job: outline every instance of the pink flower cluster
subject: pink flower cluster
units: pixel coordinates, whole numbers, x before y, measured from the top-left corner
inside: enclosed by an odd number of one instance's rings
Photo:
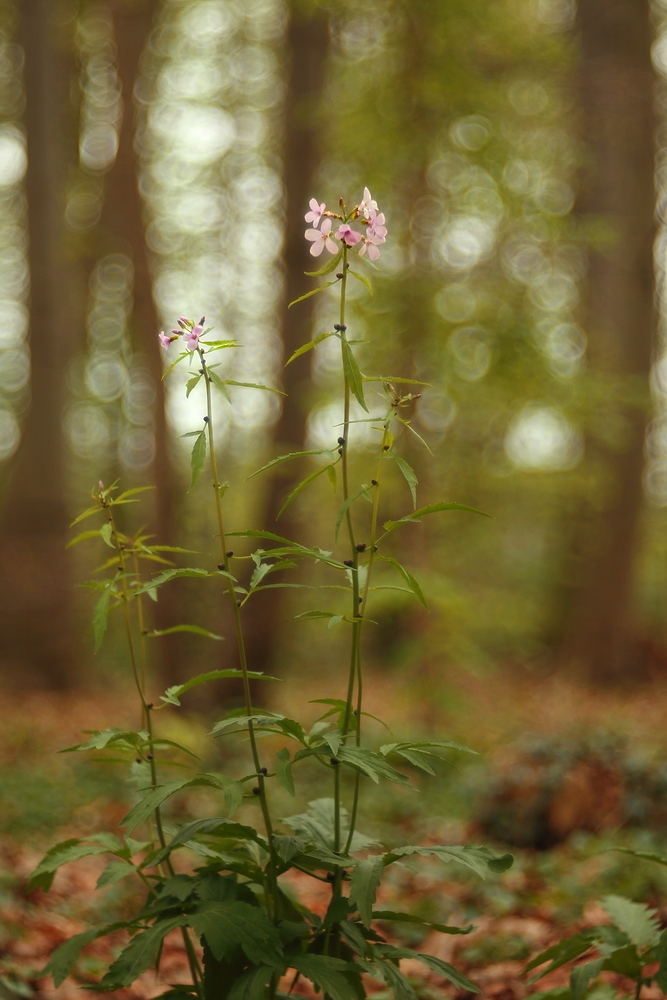
[[[187,351],[194,351],[198,348],[200,338],[204,331],[205,317],[201,318],[198,324],[184,317],[180,317],[178,323],[180,330],[176,329],[172,330],[171,335],[166,335],[163,331],[158,335],[160,342],[165,349],[168,349],[171,343],[175,341],[182,335]]]
[[[349,248],[353,248],[360,244],[357,251],[359,257],[367,253],[372,262],[380,257],[379,246],[386,241],[387,232],[384,213],[378,212],[377,202],[372,199],[369,189],[364,187],[364,197],[350,215],[345,218],[337,213],[327,211],[325,203],[318,203],[315,197],[309,201],[310,210],[305,216],[305,221],[311,223],[313,228],[305,230],[305,238],[312,243],[310,254],[319,257],[325,248],[332,254],[338,253],[339,247],[335,240],[339,241]],[[360,233],[350,227],[347,219],[359,219],[366,228],[365,233]],[[341,220],[342,225],[332,234],[333,218]]]

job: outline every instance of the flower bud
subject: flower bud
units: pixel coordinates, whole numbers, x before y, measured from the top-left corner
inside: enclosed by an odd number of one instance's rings
[[[349,567],[353,567],[354,563],[353,564],[353,560],[347,559],[345,560],[344,561],[344,565]]]
[[[361,552],[365,551],[366,547],[366,543],[361,542],[363,543],[358,543],[356,546],[356,551]]]
[[[265,767],[261,767],[259,772],[265,776],[268,774],[268,769]]]
[[[222,563],[221,563],[217,565],[217,569],[222,571],[225,569],[225,565]]]
[[[261,794],[261,790],[259,786],[255,786],[252,790],[253,795],[259,795]]]
[[[330,764],[333,766],[338,766],[341,762],[337,759],[332,757],[331,759],[330,757]]]
[[[227,558],[230,558],[234,556],[233,550],[228,550],[226,553]]]
[[[346,444],[345,439],[344,437],[339,437],[337,440],[338,444],[342,446]]]

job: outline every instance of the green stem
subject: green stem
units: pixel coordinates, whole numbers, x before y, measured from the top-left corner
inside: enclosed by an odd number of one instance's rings
[[[157,787],[157,774],[152,742],[153,736],[151,713],[152,706],[145,699],[145,668],[143,672],[143,683],[139,673],[132,635],[132,631],[129,604],[130,597],[128,589],[124,546],[118,534],[110,506],[104,502],[120,564],[120,569],[122,576],[122,598],[126,635],[134,679],[141,702],[143,719],[149,736],[150,755],[149,760],[152,788]],[[185,928],[181,928],[194,985],[199,996],[202,997],[201,982],[201,969],[191,941]],[[164,849],[166,845],[159,806],[154,813],[160,847]],[[170,875],[176,874],[168,857],[166,864]],[[140,613],[139,622],[144,623]]]
[[[260,804],[264,820],[270,855],[269,876],[273,897],[273,912],[274,920],[278,918],[278,893],[276,872],[278,862],[273,841],[273,829],[266,794],[265,778],[262,771],[252,719],[252,706],[245,645],[239,606],[230,569],[230,558],[227,551],[221,503],[220,488],[215,449],[211,393],[211,381],[203,351],[198,349],[206,386],[208,440],[219,533],[223,564],[227,577],[227,591],[232,609],[242,677],[246,714],[249,718],[248,724],[249,740],[258,783]]]

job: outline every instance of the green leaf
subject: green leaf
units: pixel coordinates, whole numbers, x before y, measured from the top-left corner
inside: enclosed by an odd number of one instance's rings
[[[652,861],[661,865],[667,866],[667,856],[652,852],[639,851],[624,847],[615,847],[610,849],[610,850],[622,852],[641,859]]]
[[[113,585],[111,580],[105,587],[100,597],[94,606],[92,623],[95,643],[94,647],[95,653],[99,650],[107,627],[110,601]]]
[[[221,641],[223,637],[198,626],[182,624],[182,625],[173,626],[166,629],[150,631],[146,633],[146,638],[159,637],[176,633],[188,632],[210,638],[211,639]]]
[[[227,995],[227,1000],[265,1000],[266,988],[275,970],[263,964],[262,966],[252,969],[242,975],[235,981]]]
[[[345,378],[350,389],[359,403],[366,412],[369,412],[364,398],[363,379],[357,362],[352,349],[346,341],[342,341],[343,367]]]
[[[337,759],[358,771],[367,775],[377,784],[380,777],[405,785],[410,785],[410,779],[399,772],[385,761],[382,756],[364,747],[343,746],[338,750]]]
[[[373,290],[372,285],[369,279],[365,276],[358,273],[354,271],[350,267],[349,273],[355,277],[367,290],[373,298]]]
[[[186,351],[180,354],[169,366],[165,371],[162,376],[162,380],[164,380],[174,367],[184,359],[190,356],[190,352]]]
[[[312,449],[286,454],[274,459],[264,465],[249,476],[246,481],[248,481],[257,475],[266,470],[284,462],[290,460],[303,457],[316,455],[329,454],[333,455],[335,453],[333,449]]]
[[[287,395],[284,391],[258,383],[244,382],[238,381],[231,379],[224,380],[224,385],[230,385],[240,387],[252,388],[272,392],[281,395]]]
[[[644,959],[639,956],[636,946],[632,944],[629,944],[624,947],[620,948],[613,952],[605,958],[602,965],[602,969],[615,972],[634,980],[636,983],[641,977],[642,967],[644,963]]]
[[[600,974],[604,959],[599,958],[575,967],[571,973],[570,980],[572,995],[572,1000],[583,1000],[585,994],[591,982]]]
[[[100,536],[100,531],[97,529],[82,532],[69,542],[67,544],[66,548],[69,548],[75,545],[84,540],[91,538]]]
[[[292,361],[313,349],[315,347],[320,343],[329,338],[336,335],[332,333],[322,333],[295,351],[285,363],[284,367],[287,367]]]
[[[111,505],[116,505],[124,501],[131,496],[148,491],[154,490],[155,486],[149,485],[151,486],[135,487],[121,493],[118,497],[111,501]]]
[[[475,929],[472,924],[462,928],[433,922],[424,919],[416,915],[400,912],[388,910],[377,910],[372,913],[371,920],[378,920],[407,923],[414,923],[431,928],[441,933],[456,935],[466,935],[470,933]]]
[[[336,255],[321,268],[318,270],[310,272],[304,272],[307,276],[318,277],[331,273],[338,265],[343,255],[343,247],[341,247]]]
[[[225,384],[215,371],[214,371],[209,367],[207,370],[211,383],[221,392],[227,401],[231,404],[232,400]]]
[[[301,491],[322,474],[327,471],[327,466],[323,466],[298,484],[291,492],[283,504],[278,513],[276,519],[278,519],[285,510]]]
[[[284,818],[283,823],[305,840],[317,844],[320,848],[332,849],[335,841],[335,800],[330,798],[322,798],[310,802],[307,812],[293,816]],[[360,833],[355,831],[351,845],[351,850],[357,851],[378,845],[377,841]],[[342,807],[340,813],[341,838],[344,843],[347,838],[348,832],[348,812]]]
[[[192,490],[199,478],[204,467],[206,456],[206,428],[200,432],[195,441],[191,456],[191,468],[192,476],[189,490]]]
[[[361,489],[357,491],[346,499],[338,510],[335,526],[335,540],[337,541],[340,528],[347,512],[352,503],[362,496],[369,498],[370,494],[369,486],[364,485]]]
[[[326,619],[339,621],[344,620],[344,616],[339,615],[338,613],[320,610],[311,610],[300,614],[294,617],[297,620],[309,620]]]
[[[100,536],[107,546],[115,550],[116,546],[112,538],[113,527],[112,529],[112,523],[108,522],[101,527],[99,532]]]
[[[134,936],[128,946],[124,949],[103,978],[100,984],[103,988],[114,988],[127,987],[133,984],[140,975],[153,965],[164,937],[173,929],[185,925],[188,920],[184,915],[178,915],[158,922],[148,929]]]
[[[372,976],[381,980],[392,990],[395,1000],[417,1000],[417,995],[414,990],[409,981],[400,970],[393,962],[380,959],[376,962],[370,963],[371,973]]]
[[[612,919],[618,928],[624,932],[632,943],[638,947],[645,945],[656,945],[660,937],[660,931],[656,911],[641,903],[637,903],[620,896],[608,895],[600,901],[602,906]]]
[[[102,509],[99,503],[96,503],[88,508],[73,521],[71,522],[70,527],[72,527],[77,524],[83,520],[96,513],[101,513]]]
[[[322,955],[304,954],[306,955],[290,956],[288,960],[291,965],[314,984],[316,988],[334,1000],[359,1000],[358,994],[349,978],[345,975],[346,971],[354,970],[354,966],[340,959]]]
[[[419,960],[438,975],[448,980],[460,989],[474,993],[481,993],[481,990],[469,979],[462,973],[449,963],[439,958],[421,953],[414,953],[413,957]]]
[[[295,789],[294,780],[292,772],[290,752],[286,747],[275,753],[277,759],[275,767],[276,771],[276,775],[280,783],[288,792],[293,798],[295,795]]]
[[[226,669],[207,672],[192,678],[185,683],[168,688],[164,695],[160,697],[163,702],[180,706],[179,698],[186,691],[192,688],[211,681],[223,679],[243,679],[243,671],[235,669]],[[254,680],[278,680],[280,679],[254,671],[248,671],[247,676]]]
[[[268,851],[268,845],[253,828],[236,823],[223,820],[219,817],[211,817],[196,820],[182,827],[173,837],[169,844],[156,855],[151,862],[155,866],[161,864],[176,847],[187,846],[198,835],[211,835],[227,839],[250,840],[262,846]],[[238,781],[233,783],[238,785]]]
[[[197,911],[188,916],[188,921],[200,937],[205,936],[207,944],[216,959],[222,960],[230,950],[240,945],[250,961],[259,965],[268,965],[281,971],[284,966],[280,936],[262,908],[237,900],[227,902],[203,901],[199,904]]]
[[[444,863],[455,862],[469,868],[484,879],[488,870],[499,874],[510,868],[513,863],[513,857],[509,854],[498,856],[493,854],[488,848],[475,846],[440,846],[434,845],[429,847],[411,846],[393,849],[384,856],[384,862],[386,866],[401,857],[416,855],[425,857],[434,856]]]
[[[359,861],[353,870],[350,883],[349,902],[356,905],[363,924],[369,929],[373,918],[372,908],[376,898],[376,893],[381,881],[384,870],[384,861],[382,855],[371,855],[365,859]]]
[[[198,374],[190,378],[186,383],[186,398],[188,398],[192,391],[197,386],[201,379],[203,375]]]
[[[187,567],[179,569],[170,569],[162,572],[134,592],[134,597],[148,592],[176,578],[186,577],[199,578],[204,578],[210,575],[205,569],[198,568]],[[212,575],[218,575],[217,573]]]
[[[413,522],[422,516],[431,513],[452,510],[462,510],[478,514],[487,517],[492,517],[492,516],[469,506],[456,503],[442,503],[431,504],[395,521],[387,521],[383,526],[386,534],[392,531],[399,526],[405,523]]]
[[[118,839],[110,835],[97,835],[85,839],[73,838],[62,842],[52,847],[28,877],[28,892],[40,887],[45,893],[50,889],[55,872],[63,865],[81,858],[109,853],[123,849]]]
[[[527,972],[548,962],[548,966],[530,980],[530,985],[550,972],[575,959],[586,952],[592,946],[595,936],[595,930],[587,930],[562,940],[536,956],[527,964],[525,971]]]
[[[654,977],[656,982],[664,994],[667,993],[667,929],[661,934],[655,954],[655,960],[660,963],[659,968]]]
[[[427,609],[427,604],[419,584],[415,578],[400,562],[392,557],[386,556],[382,556],[381,558],[392,565],[404,579],[411,590],[423,606]]]
[[[115,885],[129,875],[136,874],[137,869],[130,863],[121,859],[110,862],[106,867],[99,877],[96,884],[96,890],[109,885]]]
[[[413,502],[413,506],[416,510],[416,488],[418,484],[418,480],[414,471],[408,463],[402,458],[398,456],[395,456],[395,461],[409,486],[412,496]]]
[[[125,925],[124,922],[91,928],[72,937],[57,948],[53,953],[46,967],[38,974],[39,978],[48,975],[53,977],[55,987],[59,988],[69,974],[83,947],[95,940]]]

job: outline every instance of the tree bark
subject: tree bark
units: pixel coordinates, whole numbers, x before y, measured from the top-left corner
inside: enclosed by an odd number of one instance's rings
[[[287,41],[290,71],[285,113],[284,181],[286,193],[285,240],[285,297],[283,306],[282,333],[285,361],[304,343],[310,339],[313,314],[312,298],[291,310],[286,305],[306,290],[305,270],[316,269],[318,265],[309,254],[304,235],[304,218],[309,199],[315,196],[314,186],[319,160],[317,137],[329,37],[327,13],[311,4],[308,9],[293,1]],[[274,437],[276,455],[303,450],[310,397],[309,362],[306,358],[298,360],[283,370],[283,388],[286,393]],[[269,671],[274,657],[283,601],[280,589],[257,595],[253,600],[253,627],[248,639],[248,660],[251,669]],[[297,460],[281,466],[268,485],[264,522],[266,529],[290,536],[291,511],[287,512],[276,527],[276,517],[301,465]]]
[[[19,40],[25,51],[24,81],[27,99],[25,117],[28,159],[26,189],[28,204],[30,287],[31,406],[22,430],[22,438],[11,472],[0,531],[0,662],[9,684],[64,688],[74,683],[77,663],[73,640],[70,562],[66,549],[69,522],[65,484],[66,464],[62,420],[66,376],[77,336],[82,336],[83,304],[77,262],[67,253],[64,210],[68,166],[76,163],[77,141],[74,111],[70,104],[70,83],[73,66],[72,41],[56,22],[60,5],[52,0],[23,0],[20,4]]]
[[[653,250],[656,229],[654,218],[654,77],[650,57],[651,35],[648,0],[578,0],[578,22],[581,44],[581,91],[584,135],[588,143],[590,161],[579,206],[582,216],[604,218],[615,234],[605,250],[590,250],[586,308],[590,367],[597,373],[619,380],[629,389],[609,399],[599,418],[607,423],[601,434],[587,436],[587,460],[602,484],[603,503],[584,517],[577,528],[575,592],[564,649],[568,662],[589,681],[600,683],[630,679],[638,648],[631,610],[633,565],[642,499],[642,473],[648,379],[653,350],[655,326]],[[634,404],[627,398],[633,393],[645,398]]]
[[[124,102],[124,107],[116,159],[106,178],[104,202],[100,223],[101,241],[107,244],[108,252],[119,251],[128,255],[134,265],[134,282],[130,329],[133,350],[145,359],[156,395],[154,414],[155,456],[150,474],[154,485],[152,521],[150,527],[160,544],[174,544],[174,513],[175,493],[174,472],[169,453],[169,433],[166,416],[161,348],[158,340],[159,318],[153,295],[153,284],[143,218],[143,203],[139,188],[139,163],[135,148],[136,122],[135,88],[140,72],[140,63],[160,4],[158,0],[144,0],[132,3],[127,0],[108,0],[113,21],[117,50],[117,66]],[[160,669],[166,683],[182,682],[182,645],[176,636],[160,645]],[[158,630],[175,624],[175,590],[163,587],[158,604],[151,608]]]

